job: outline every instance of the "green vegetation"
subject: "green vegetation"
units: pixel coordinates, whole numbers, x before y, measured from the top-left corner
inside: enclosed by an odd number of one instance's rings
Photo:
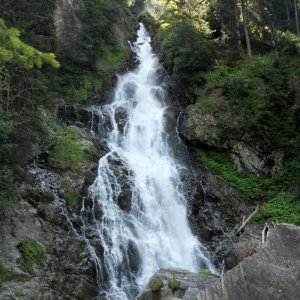
[[[179,289],[180,287],[180,282],[174,279],[173,279],[169,281],[168,284],[169,288],[173,290],[173,291]]]
[[[204,39],[203,35],[196,30],[194,28],[188,21],[182,21],[161,26],[158,36],[161,44],[161,49],[165,63],[170,68],[175,79],[190,84],[190,81],[193,74],[202,70],[205,71],[213,65],[214,61],[214,49],[208,40]]]
[[[159,292],[163,286],[163,282],[161,278],[159,277],[154,278],[151,282],[150,285],[150,287],[152,292]]]
[[[210,272],[208,269],[204,269],[200,271],[200,274],[204,276],[208,276],[206,277],[212,276],[211,270]]]
[[[262,204],[260,210],[258,214],[254,220],[258,222],[263,223],[267,222],[269,223],[273,222],[286,223],[291,223],[295,224],[299,226],[300,224],[300,201],[295,198],[291,193],[285,192],[280,192],[273,198],[269,201]]]
[[[76,204],[78,200],[78,198],[77,194],[75,190],[70,184],[68,181],[63,181],[61,184],[61,186],[63,190],[63,197],[67,204]]]
[[[43,262],[46,256],[46,251],[43,245],[42,245],[37,241],[31,238],[25,238],[27,239],[23,240],[19,246],[19,248],[23,256],[25,263],[25,267],[28,272],[33,272],[33,263],[40,264]]]
[[[26,295],[24,292],[20,291],[16,291],[15,294],[16,297],[22,297]]]
[[[0,285],[1,287],[1,282],[5,280],[6,278],[6,270],[2,262],[0,262]]]
[[[78,169],[79,165],[84,161],[84,153],[78,142],[79,142],[80,138],[80,134],[74,129],[70,127],[66,127],[61,130],[61,132],[57,133],[54,137],[55,142],[54,153],[53,151],[54,158],[57,162],[60,169],[64,171],[67,170],[74,172]]]
[[[264,179],[260,178],[249,172],[240,173],[235,170],[229,156],[227,152],[208,151],[197,149],[196,153],[199,160],[204,163],[211,168],[214,172],[222,177],[226,182],[240,190],[244,195],[250,199],[254,199],[261,195],[264,189]]]

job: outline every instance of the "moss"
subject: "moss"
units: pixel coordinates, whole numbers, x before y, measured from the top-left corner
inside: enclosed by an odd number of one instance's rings
[[[0,283],[6,279],[6,269],[3,263],[1,261],[0,263]]]
[[[210,272],[208,269],[204,269],[200,271],[200,274],[204,276],[208,276],[206,277],[212,276],[211,270]]]
[[[44,260],[46,255],[46,251],[44,247],[37,241],[31,238],[27,238],[21,242],[19,246],[19,248],[23,256],[25,263],[25,267],[27,271],[32,272],[33,272],[33,263],[41,264]]]
[[[70,184],[68,181],[63,181],[61,184],[61,186],[63,190],[63,197],[67,204],[76,204],[78,200],[78,198],[77,194],[75,190]]]
[[[156,277],[155,280],[154,278],[150,284],[150,287],[152,292],[156,292],[160,291],[163,286],[163,282],[161,278],[160,277]]]
[[[24,292],[20,291],[16,291],[15,294],[16,297],[22,297],[26,295]]]
[[[260,223],[270,222],[289,223],[297,224],[299,227],[300,223],[300,200],[297,201],[291,193],[285,192],[280,192],[273,198],[269,201],[262,204],[259,212],[253,220]]]
[[[168,284],[169,288],[173,290],[173,291],[180,288],[180,282],[174,279],[173,279],[169,281]]]

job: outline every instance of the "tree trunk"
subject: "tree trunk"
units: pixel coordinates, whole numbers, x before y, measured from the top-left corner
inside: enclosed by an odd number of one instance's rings
[[[297,0],[294,0],[295,16],[296,24],[297,36],[300,37],[299,21],[298,14]]]
[[[287,27],[290,31],[291,27],[291,23],[290,8],[290,1],[288,0],[285,1],[286,5],[287,21]]]
[[[233,23],[234,29],[234,33],[236,41],[237,51],[240,56],[244,55],[243,54],[243,52],[241,40],[241,35],[239,29],[239,13],[237,5],[237,1],[235,0],[234,1],[234,25]]]
[[[248,13],[246,5],[245,0],[241,0],[242,9],[243,21],[244,32],[246,40],[247,48],[248,57],[252,55],[250,39],[249,35],[248,26]]]

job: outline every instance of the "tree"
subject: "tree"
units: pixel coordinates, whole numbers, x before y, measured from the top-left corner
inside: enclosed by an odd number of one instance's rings
[[[300,37],[299,21],[298,14],[297,0],[294,0],[295,17],[296,25],[297,36]]]
[[[249,35],[248,24],[248,10],[246,5],[247,5],[246,0],[241,0],[242,11],[243,19],[243,24],[245,37],[247,46],[247,50],[248,56],[250,56],[252,55],[250,39]]]
[[[49,64],[56,68],[60,66],[59,62],[57,61],[54,53],[44,53],[36,49],[25,43],[20,40],[20,31],[15,28],[6,28],[4,21],[0,18],[0,64],[7,63],[13,63],[11,62],[19,63],[26,67],[26,68],[31,69],[34,67],[41,68],[43,64]]]

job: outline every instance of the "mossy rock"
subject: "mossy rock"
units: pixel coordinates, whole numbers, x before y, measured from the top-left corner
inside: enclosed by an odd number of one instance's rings
[[[154,278],[151,282],[150,285],[150,287],[152,292],[159,292],[163,286],[163,282],[161,278],[159,277]]]
[[[42,245],[37,241],[31,238],[26,238],[20,243],[19,248],[20,252],[21,252],[25,262],[25,270],[31,273],[33,272],[33,263],[35,263],[39,265],[43,262],[46,256],[46,251],[43,245]]]
[[[180,287],[180,282],[174,279],[173,279],[169,281],[168,284],[169,288],[173,290],[173,291],[179,289]]]
[[[204,269],[200,271],[200,273],[201,275],[209,277],[212,276],[212,272],[207,269]]]

